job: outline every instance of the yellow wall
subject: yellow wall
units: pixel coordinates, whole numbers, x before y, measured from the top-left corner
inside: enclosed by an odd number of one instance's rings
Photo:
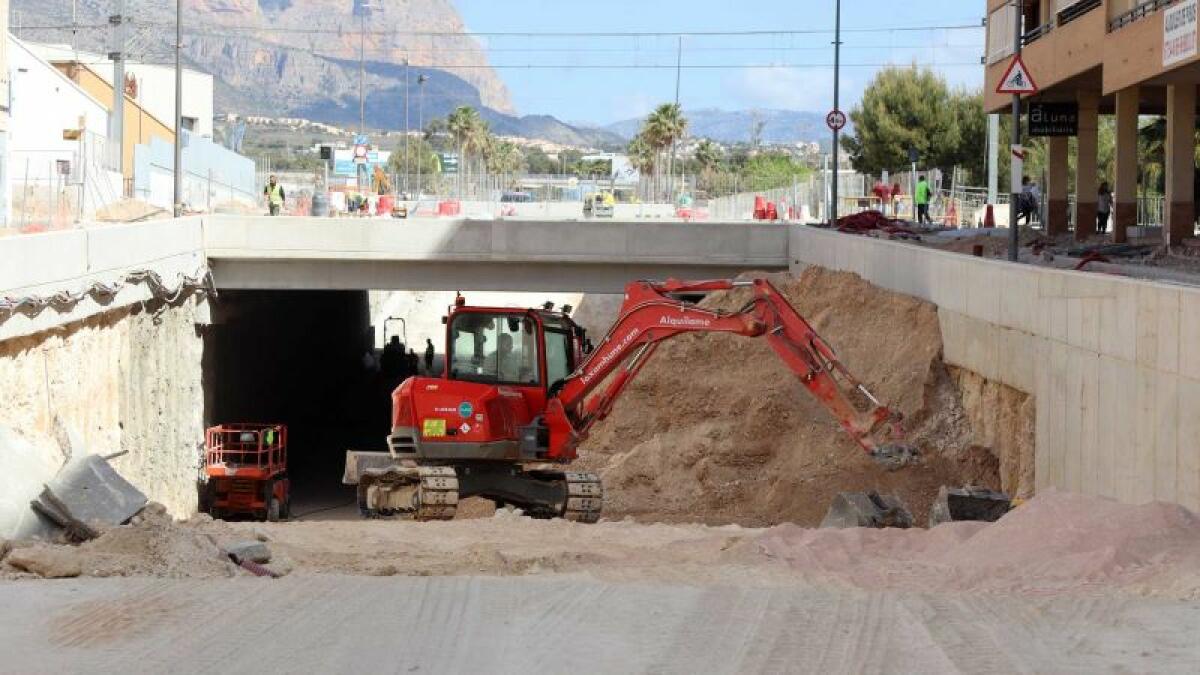
[[[168,143],[174,143],[174,134],[171,127],[146,111],[131,98],[126,95],[125,100],[123,138],[123,176],[132,180],[134,147],[139,144],[148,144],[151,138],[157,137]],[[104,104],[111,112],[111,104],[113,95],[112,86],[90,68],[84,65],[64,63],[55,65],[89,94]]]

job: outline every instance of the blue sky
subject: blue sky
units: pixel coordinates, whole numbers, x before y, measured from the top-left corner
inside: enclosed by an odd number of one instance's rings
[[[676,36],[611,37],[481,36],[490,60],[506,83],[520,114],[551,114],[568,121],[603,123],[643,115],[656,104],[674,99]],[[833,30],[834,0],[607,0],[595,4],[566,0],[457,0],[453,1],[469,30],[478,33],[515,32],[707,32],[716,31]],[[832,34],[823,34],[683,37],[683,64],[709,67],[682,70],[680,99],[685,108],[716,107],[726,109],[769,108],[826,111],[832,104]],[[983,0],[941,0],[903,3],[879,0],[843,0],[842,108],[850,109],[881,64],[914,62],[935,68],[954,86],[979,87],[982,81],[983,29],[903,31],[895,28],[979,25],[984,9]],[[632,64],[667,68],[613,69],[580,67]],[[889,29],[882,32],[853,33],[854,29]],[[530,69],[529,63],[554,67]]]

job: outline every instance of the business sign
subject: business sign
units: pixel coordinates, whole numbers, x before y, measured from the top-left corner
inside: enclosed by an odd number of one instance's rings
[[[441,169],[441,173],[450,175],[459,173],[459,158],[457,153],[442,152],[438,154]]]
[[[1163,42],[1162,51],[1164,67],[1173,65],[1197,56],[1197,0],[1184,0],[1163,11]]]
[[[386,172],[391,153],[390,151],[368,151],[361,161],[355,156],[355,152],[350,149],[335,149],[333,171],[334,176],[353,177],[359,175],[360,171],[365,171],[368,176],[374,171],[375,166],[381,166]]]
[[[1042,137],[1076,136],[1078,132],[1078,103],[1043,103],[1035,102],[1030,104],[1028,115],[1029,136]]]

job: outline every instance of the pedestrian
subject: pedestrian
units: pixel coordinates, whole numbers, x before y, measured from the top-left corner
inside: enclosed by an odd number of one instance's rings
[[[1097,231],[1102,234],[1106,232],[1109,219],[1112,210],[1113,196],[1107,182],[1101,182],[1098,190],[1097,211]]]
[[[433,364],[435,353],[435,348],[430,338],[427,338],[427,342],[424,354],[424,359],[426,374],[432,374],[433,368]]]
[[[401,342],[399,336],[393,335],[388,343],[385,347],[381,359],[381,369],[385,377],[393,379],[399,378],[403,373],[404,367],[404,346]]]
[[[914,200],[917,207],[918,223],[924,223],[933,224],[929,214],[929,208],[932,192],[931,187],[923,174],[919,176],[915,191]]]
[[[419,371],[419,358],[414,349],[410,348],[407,357],[407,361],[408,371],[410,375],[416,375]]]
[[[285,199],[285,194],[282,185],[278,183],[276,175],[270,175],[268,184],[264,188],[263,193],[267,200],[269,208],[269,212],[271,216],[278,216]]]
[[[872,189],[873,193],[879,201],[879,210],[886,215],[888,212],[888,203],[890,199],[890,188],[881,180],[877,180]]]

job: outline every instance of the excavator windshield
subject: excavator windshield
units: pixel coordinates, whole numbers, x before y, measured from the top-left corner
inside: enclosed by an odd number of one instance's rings
[[[537,334],[535,321],[526,314],[517,313],[459,312],[450,320],[450,379],[487,383],[526,386],[536,386],[540,384],[537,353]]]

